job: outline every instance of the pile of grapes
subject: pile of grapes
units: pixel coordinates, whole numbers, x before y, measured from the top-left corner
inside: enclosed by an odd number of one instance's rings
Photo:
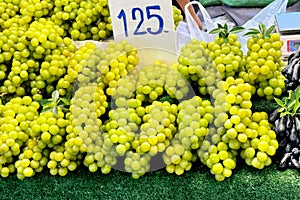
[[[0,97],[0,174],[3,178],[15,173],[19,179],[30,177],[44,170],[48,170],[50,174],[63,176],[83,165],[93,172],[110,173],[113,168],[131,173],[133,178],[138,178],[147,172],[165,168],[167,172],[179,175],[191,169],[194,163],[207,166],[217,181],[221,181],[231,176],[239,161],[243,160],[248,165],[261,169],[271,164],[274,155],[279,145],[274,130],[269,122],[267,112],[252,112],[252,98],[262,98],[268,100],[281,96],[285,91],[285,78],[281,73],[284,65],[280,59],[282,43],[278,35],[262,25],[256,30],[252,29],[248,43],[248,51],[245,55],[241,50],[241,45],[235,33],[241,30],[239,26],[229,30],[225,23],[211,32],[217,35],[214,41],[207,43],[193,39],[182,49],[177,61],[170,65],[158,60],[143,66],[139,66],[138,49],[127,42],[109,42],[106,48],[100,49],[95,43],[87,42],[77,48],[72,41],[89,39],[98,40],[106,39],[112,32],[107,4],[107,0],[95,1],[63,1],[25,0],[0,3],[6,10],[0,9]],[[175,24],[182,19],[181,14],[173,7]]]

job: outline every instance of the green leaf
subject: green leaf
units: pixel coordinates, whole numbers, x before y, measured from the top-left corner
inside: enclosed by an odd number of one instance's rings
[[[70,100],[66,98],[60,98],[58,104],[63,104],[67,105],[68,107],[70,104]],[[63,103],[61,103],[61,102],[62,102]]]
[[[50,105],[53,101],[54,100],[43,99],[39,101],[40,105],[43,107]]]
[[[281,112],[280,115],[280,117],[282,117],[286,115],[288,113],[284,112]]]
[[[222,32],[220,33],[219,34],[220,37],[225,39],[226,37],[227,39],[226,34],[227,33]]]
[[[59,98],[59,94],[58,90],[56,90],[52,92],[52,98],[54,102],[58,102],[57,101]]]
[[[228,26],[225,22],[224,27],[225,31],[227,32],[228,30]]]
[[[216,34],[222,32],[223,30],[219,28],[214,28],[216,29],[213,29],[208,33],[212,34]]]
[[[293,108],[297,101],[295,100],[293,100],[288,104],[287,109],[288,111],[293,110]]]
[[[258,32],[260,31],[250,31],[246,33],[245,32],[244,36],[254,36],[260,33]]]
[[[300,105],[300,104],[297,100],[296,105],[295,103],[292,113],[293,111],[293,115],[295,115],[299,109]]]
[[[218,23],[218,25],[217,23],[218,28],[223,29],[223,26],[222,25]]]
[[[233,33],[238,33],[244,30],[246,28],[244,28],[240,26],[236,26],[234,27],[228,32]]]
[[[278,98],[274,98],[274,99],[279,106],[284,109],[286,107],[283,101]]]
[[[272,26],[268,28],[265,34],[265,36],[270,36],[270,35],[273,31],[275,27],[275,25],[272,25]]]
[[[264,27],[266,26],[262,23],[259,24],[259,29],[262,34],[266,33],[265,32],[266,27]]]
[[[295,91],[295,94],[297,95],[295,95],[297,100],[299,100],[300,96],[300,86],[298,86]]]
[[[259,33],[259,30],[256,28],[250,28],[247,30],[251,31],[255,31]]]

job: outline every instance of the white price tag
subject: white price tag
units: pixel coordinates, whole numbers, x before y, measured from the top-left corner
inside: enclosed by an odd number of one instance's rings
[[[117,43],[122,40],[126,40],[138,48],[143,48],[147,47],[160,49],[163,48],[172,52],[176,52],[176,45],[173,14],[172,9],[172,5],[171,1],[153,0],[108,0],[114,35],[114,39]]]

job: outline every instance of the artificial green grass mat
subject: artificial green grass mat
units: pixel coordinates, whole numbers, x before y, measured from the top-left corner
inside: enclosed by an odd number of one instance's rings
[[[0,199],[106,199],[120,199],[125,200],[130,199],[141,199],[145,200],[150,199],[181,199],[208,199],[216,200],[219,199],[236,199],[240,200],[245,199],[300,199],[300,178],[299,173],[295,170],[278,171],[275,164],[272,165],[262,170],[257,170],[248,166],[235,170],[235,173],[229,178],[222,182],[217,182],[211,174],[205,169],[193,169],[180,176],[173,174],[168,174],[164,169],[154,172],[147,173],[138,179],[133,179],[129,173],[114,171],[107,175],[104,175],[98,172],[94,173],[89,172],[87,168],[80,169],[70,173],[64,177],[50,175],[45,171],[31,178],[26,179],[22,181],[13,176],[4,179],[0,178]]]
[[[216,200],[221,199],[241,200],[254,199],[300,199],[300,176],[298,171],[289,169],[285,171],[278,171],[275,163],[262,170],[258,170],[243,164],[239,165],[233,172],[233,175],[222,182],[217,182],[210,173],[207,168],[200,168],[200,164],[195,163],[191,171],[186,172],[180,176],[168,173],[163,169],[153,172],[148,173],[136,180],[131,177],[131,174],[113,170],[109,175],[104,175],[99,172],[93,173],[89,172],[86,167],[81,167],[73,172],[69,172],[66,177],[55,176],[51,176],[47,169],[31,178],[28,178],[22,181],[17,179],[16,175],[11,175],[7,178],[0,178],[0,199],[24,199],[28,200],[47,199],[105,199],[103,200],[114,199],[131,200],[140,199],[144,200],[151,199],[157,199],[161,200],[166,199],[178,200],[189,199],[193,200],[208,199]],[[276,103],[253,99],[253,111],[264,111],[270,114],[277,107]]]

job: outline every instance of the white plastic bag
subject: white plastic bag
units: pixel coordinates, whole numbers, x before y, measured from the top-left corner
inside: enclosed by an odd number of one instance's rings
[[[176,31],[177,43],[177,51],[179,52],[182,47],[188,43],[191,39],[195,39],[203,41],[208,42],[213,40],[215,36],[210,34],[209,35],[209,31],[215,28],[215,25],[212,18],[210,16],[202,4],[197,1],[192,1],[188,3],[187,3],[184,8],[186,17],[186,22],[180,22],[177,27]],[[199,11],[198,13],[202,15],[203,19],[202,23],[203,29],[204,30],[200,30],[198,26],[188,9],[188,7],[193,5],[193,4],[197,5],[199,7]]]
[[[242,49],[245,54],[247,46],[247,41],[248,37],[243,36],[247,31],[250,28],[258,28],[259,23],[263,23],[266,27],[269,27],[276,24],[275,20],[275,16],[277,13],[286,12],[286,8],[288,3],[288,0],[274,0],[273,2],[269,4],[265,7],[252,18],[245,23],[242,27],[246,29],[238,34],[239,38],[240,41],[242,45]]]

